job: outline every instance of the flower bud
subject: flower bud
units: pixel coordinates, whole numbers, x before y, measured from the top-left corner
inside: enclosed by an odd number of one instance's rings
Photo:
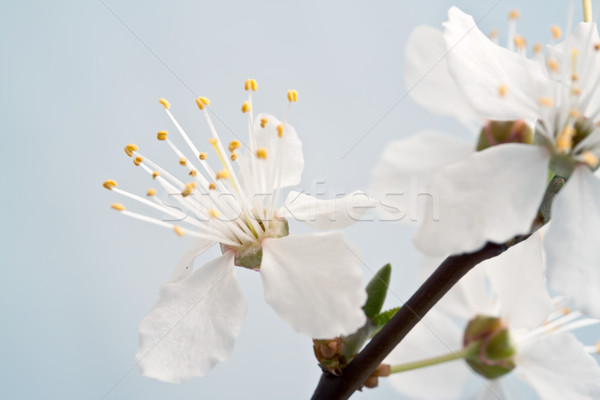
[[[478,315],[468,323],[464,336],[463,342],[465,347],[472,345],[477,346],[472,355],[466,357],[465,360],[470,367],[477,373],[489,379],[494,379],[504,375],[512,371],[515,367],[514,357],[517,351],[516,347],[511,337],[508,329],[500,318],[483,315]]]
[[[516,143],[533,144],[533,131],[523,120],[511,121],[496,121],[490,120],[483,128],[480,134],[476,150],[480,151],[496,145],[508,143]]]

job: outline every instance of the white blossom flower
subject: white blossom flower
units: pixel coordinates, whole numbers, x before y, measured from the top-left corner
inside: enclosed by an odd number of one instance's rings
[[[125,152],[144,170],[178,202],[179,209],[158,202],[155,189],[148,190],[148,198],[143,198],[116,187],[116,181],[105,181],[105,187],[180,221],[177,225],[159,219],[128,211],[122,204],[112,204],[114,208],[129,216],[174,230],[177,234],[195,237],[195,241],[177,265],[169,281],[162,286],[158,302],[140,324],[140,344],[137,358],[142,374],[165,381],[178,382],[206,374],[216,363],[229,357],[246,311],[246,304],[233,270],[236,265],[260,272],[267,303],[297,331],[315,338],[325,338],[352,333],[367,321],[361,307],[366,300],[360,263],[355,251],[339,231],[289,235],[287,218],[294,218],[318,229],[337,229],[350,225],[363,215],[372,202],[365,194],[357,192],[338,200],[318,200],[302,193],[290,192],[282,208],[277,206],[283,187],[299,184],[304,164],[302,145],[293,127],[269,115],[252,113],[252,92],[256,90],[256,80],[247,80],[245,88],[250,95],[241,110],[248,115],[249,138],[246,150],[238,156],[241,140],[233,140],[229,145],[227,154],[208,113],[209,100],[201,97],[195,101],[204,114],[211,134],[209,142],[215,152],[203,153],[194,143],[171,114],[169,103],[164,99],[159,100],[193,157],[187,158],[165,130],[156,136],[169,145],[182,169],[188,174],[187,182],[166,171],[140,152],[135,144],[126,145]],[[195,258],[219,242],[223,255],[194,270],[193,263]],[[213,170],[209,162],[213,158],[222,165],[218,171]],[[289,104],[297,100],[296,91],[288,91]]]
[[[549,297],[545,287],[542,257],[542,246],[538,235],[534,235],[526,241],[515,246],[499,256],[481,263],[456,285],[387,358],[386,363],[394,364],[411,362],[445,354],[459,354],[461,348],[476,340],[482,341],[479,351],[471,356],[469,365],[458,359],[421,368],[395,373],[388,378],[395,389],[412,398],[427,399],[454,399],[467,397],[481,399],[510,399],[519,397],[510,394],[513,379],[519,379],[531,387],[541,399],[594,399],[600,397],[600,368],[589,352],[598,352],[597,346],[585,347],[569,332],[575,329],[596,324],[597,320],[582,318],[580,313],[563,308]],[[494,323],[493,330],[486,331],[478,337],[473,337],[473,325],[466,322],[477,320],[476,316]],[[474,372],[478,368],[484,368],[478,373]],[[502,356],[490,359],[491,355]]]

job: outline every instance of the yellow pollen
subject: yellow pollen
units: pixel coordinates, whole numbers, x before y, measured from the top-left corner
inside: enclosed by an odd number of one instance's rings
[[[600,43],[596,43],[594,46],[594,48],[596,51],[600,51]]]
[[[146,194],[150,197],[155,196],[156,192],[156,190],[151,188],[151,189],[148,190]]]
[[[167,131],[162,130],[157,133],[157,139],[161,141],[163,141],[167,139],[168,133]]]
[[[217,180],[221,179],[225,179],[229,178],[229,171],[227,170],[221,170],[216,173],[216,178]]]
[[[136,166],[138,166],[143,162],[143,158],[141,157],[135,157],[133,161]]]
[[[572,88],[572,94],[575,95],[580,95],[581,93],[581,89],[579,88]]]
[[[514,9],[509,12],[508,17],[510,19],[515,20],[520,18],[520,14],[518,10]]]
[[[122,204],[118,203],[113,203],[111,206],[112,209],[119,211],[124,211],[125,209],[125,208]]]
[[[195,184],[191,183],[187,183],[189,184],[186,184],[184,189],[181,193],[183,197],[186,197],[192,194],[194,189],[195,189]]]
[[[236,153],[232,153],[230,157],[232,161],[236,161],[238,157]]]
[[[183,166],[186,166],[187,164],[187,159],[183,157],[182,156],[179,160],[179,164]]]
[[[246,79],[244,87],[246,91],[247,91],[251,90],[255,92],[257,91],[257,83],[255,79]]]
[[[574,126],[568,125],[556,139],[556,145],[557,149],[564,153],[565,153],[571,150],[573,145],[573,138],[576,132]]]
[[[488,35],[488,37],[492,40],[496,39],[498,36],[498,32],[495,28],[494,30],[490,31]]]
[[[220,212],[216,210],[212,209],[210,209],[209,212],[210,217],[214,219],[214,218],[218,218],[220,216]]]
[[[572,74],[571,78],[573,82],[575,82],[579,80],[579,78],[578,74],[574,73],[575,74]]]
[[[583,161],[591,168],[596,168],[598,165],[600,161],[596,155],[589,151],[584,151],[581,156],[582,156]]]
[[[178,226],[174,225],[173,228],[174,232],[179,236],[181,237],[184,236],[184,233],[182,229]]]
[[[550,29],[551,29],[551,32],[554,39],[557,40],[561,38],[562,36],[562,31],[560,27],[556,25],[552,25]]]
[[[505,97],[507,93],[507,86],[505,85],[500,85],[498,89],[498,92],[501,97]]]
[[[537,54],[541,53],[541,52],[543,48],[542,44],[538,43],[534,45],[533,50],[534,53]]]
[[[280,138],[282,138],[284,133],[284,128],[283,124],[279,124],[276,129],[277,129],[279,139]]]
[[[204,97],[199,97],[195,99],[196,103],[200,110],[204,110],[205,108],[206,105],[207,107],[210,103],[210,101],[208,98]]]
[[[230,142],[228,147],[229,151],[233,153],[235,150],[241,147],[241,144],[239,140],[234,140]]]
[[[133,157],[133,152],[138,150],[138,146],[132,143],[130,143],[125,146],[124,150],[129,157]]]
[[[295,102],[297,102],[298,98],[298,95],[296,90],[288,90],[287,95],[288,100],[290,103]]]
[[[164,106],[165,109],[169,109],[170,107],[170,103],[164,98],[160,98],[159,101],[160,104]]]
[[[199,154],[199,159],[202,160],[206,160],[207,156],[207,153],[202,152],[200,153]]]
[[[260,121],[261,125],[261,128],[265,128],[266,124],[268,123],[268,119],[263,117],[263,119],[262,117]]]
[[[265,148],[259,148],[256,150],[256,154],[257,158],[262,159],[267,159],[267,149]]]
[[[157,178],[155,177],[157,177],[161,174],[157,171],[154,171],[152,174],[152,178],[155,179]]]
[[[576,119],[580,117],[581,115],[581,114],[578,110],[572,109],[571,111],[570,109],[569,116],[572,118]]]
[[[538,100],[539,104],[543,106],[549,107],[553,105],[553,101],[551,98],[547,97],[540,97]]]
[[[251,103],[249,101],[245,101],[242,105],[241,109],[242,113],[246,113],[251,111],[252,107],[251,108]]]
[[[190,176],[195,177],[197,176],[197,171],[194,169],[192,169],[189,173]]]
[[[216,146],[217,142],[217,139],[215,138],[210,138],[209,141],[210,144],[214,146]]]
[[[516,47],[520,50],[524,49],[526,45],[526,41],[525,40],[522,36],[518,35],[515,35],[513,40]]]
[[[559,65],[557,61],[553,59],[549,59],[547,65],[548,63],[548,67],[551,71],[556,72],[559,70]]]
[[[209,185],[209,190],[216,190],[216,184],[211,182]]]
[[[111,179],[108,180],[107,180],[103,183],[103,187],[109,190],[112,190],[112,188],[117,186],[117,182]]]

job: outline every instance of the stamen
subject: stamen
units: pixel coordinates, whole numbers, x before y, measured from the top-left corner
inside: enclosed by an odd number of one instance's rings
[[[162,130],[157,133],[157,139],[161,141],[163,141],[167,139],[168,133],[167,131],[163,130]]]
[[[265,127],[268,122],[268,118],[263,118],[265,117],[261,118],[260,123],[261,121],[261,128],[265,128]]]
[[[185,157],[181,157],[179,160],[179,164],[183,166],[186,166],[187,164],[187,159]]]
[[[184,232],[183,231],[179,226],[175,225],[173,227],[174,232],[179,236],[181,237],[184,236]]]
[[[242,113],[247,113],[251,111],[252,107],[251,108],[251,103],[249,101],[245,101],[242,105],[241,109]]]
[[[199,97],[195,99],[196,103],[200,110],[204,110],[206,105],[207,106],[210,105],[210,101],[208,98],[204,97]]]
[[[507,93],[507,86],[503,84],[501,85],[500,85],[498,89],[498,94],[499,92],[500,97],[505,97]]]
[[[553,101],[551,98],[547,97],[540,97],[538,100],[539,104],[543,106],[549,107],[553,105]]]
[[[598,165],[600,161],[598,157],[596,155],[589,151],[584,151],[581,155],[582,158],[585,163],[591,168],[596,168]]]
[[[241,147],[241,144],[239,140],[234,140],[230,142],[228,146],[228,150],[233,153],[236,150]]]
[[[193,177],[197,177],[197,170],[193,169],[191,170],[190,171],[188,175],[192,176]]]
[[[152,178],[155,179],[160,175],[160,172],[156,171],[155,171],[153,172],[152,173]]]
[[[267,159],[267,149],[265,148],[259,148],[258,150],[257,148],[256,154],[257,158],[262,159]]]
[[[159,101],[159,103],[163,105],[165,109],[169,109],[170,108],[170,104],[166,99],[162,98],[160,98]]]
[[[498,30],[494,29],[493,30],[489,32],[488,36],[490,40],[495,41],[497,40],[498,34]]]
[[[277,129],[279,139],[280,138],[282,138],[284,133],[284,126],[283,124],[279,124],[276,129]]]
[[[526,41],[525,40],[522,36],[518,35],[515,35],[513,40],[515,45],[517,49],[521,50],[525,49],[526,45]]]
[[[199,154],[199,159],[203,161],[207,159],[207,153],[202,152],[200,153]]]
[[[134,151],[138,151],[138,146],[132,143],[130,143],[125,146],[124,150],[129,157],[133,157],[133,153]]]
[[[255,92],[257,91],[257,83],[255,79],[247,79],[245,82],[245,90],[247,91],[251,90]]]
[[[125,211],[125,207],[122,204],[118,203],[113,203],[111,206],[112,209],[119,211]]]
[[[520,18],[520,14],[518,10],[514,9],[510,11],[508,15],[508,18],[512,20],[515,20]]]
[[[238,157],[239,156],[235,153],[232,153],[230,157],[230,158],[232,161],[236,161]]]
[[[600,43],[596,43],[594,46],[594,48],[596,51],[600,51]]]
[[[556,140],[556,145],[557,149],[565,153],[571,150],[573,146],[573,137],[575,136],[576,132],[574,127],[568,124]]]
[[[224,179],[228,179],[230,175],[228,170],[221,170],[216,173],[216,178],[217,180]]]
[[[211,182],[208,187],[210,191],[211,190],[216,190],[216,184],[212,182]]]
[[[112,190],[112,188],[117,187],[117,182],[111,179],[108,180],[107,180],[103,183],[103,187],[109,190]]]
[[[136,166],[138,166],[143,162],[143,158],[138,156],[139,157],[135,157],[133,161]]]
[[[220,215],[219,211],[212,209],[210,209],[209,212],[210,217],[214,219],[214,218],[218,218]]]
[[[578,110],[574,109],[571,109],[569,113],[569,115],[571,118],[578,119],[581,115],[581,114]]]
[[[533,48],[533,52],[534,54],[538,54],[542,52],[543,46],[542,44],[538,43],[536,43]]]
[[[297,102],[298,98],[298,95],[296,90],[288,90],[287,95],[288,100],[290,103],[295,102]]]
[[[560,27],[556,25],[552,25],[550,29],[553,37],[555,40],[559,40],[562,36],[562,31]]]
[[[156,190],[151,188],[151,189],[148,190],[146,194],[148,197],[152,197],[155,196],[156,192]]]
[[[559,65],[557,61],[553,59],[549,59],[547,63],[548,67],[551,71],[556,72],[559,70]]]

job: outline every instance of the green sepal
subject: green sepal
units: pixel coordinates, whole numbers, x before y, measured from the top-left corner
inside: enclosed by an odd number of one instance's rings
[[[367,296],[367,300],[363,308],[365,313],[368,318],[372,319],[380,313],[384,303],[390,283],[391,275],[391,265],[388,263],[381,268],[373,277],[368,284],[366,288]]]

